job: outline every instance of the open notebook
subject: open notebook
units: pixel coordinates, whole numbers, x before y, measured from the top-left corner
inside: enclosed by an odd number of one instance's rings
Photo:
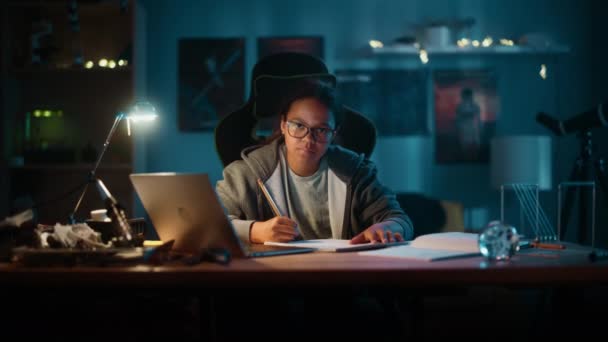
[[[283,242],[265,242],[265,245],[283,246],[300,247],[311,248],[317,251],[324,252],[349,252],[358,251],[379,249],[392,246],[407,244],[408,242],[377,243],[350,244],[350,240],[344,239],[312,239],[310,240],[299,240],[282,243]]]
[[[383,257],[409,259],[429,261],[443,260],[448,259],[481,255],[478,245],[478,240],[479,234],[459,232],[447,232],[445,233],[436,233],[419,236],[408,244],[379,250],[359,252],[360,255]]]

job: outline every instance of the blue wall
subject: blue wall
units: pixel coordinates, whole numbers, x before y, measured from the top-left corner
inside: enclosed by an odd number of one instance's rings
[[[465,59],[444,57],[430,61],[429,68],[489,67],[498,71],[498,88],[501,99],[497,131],[499,135],[524,134],[551,134],[533,121],[536,113],[542,110],[564,119],[593,105],[598,96],[591,91],[592,73],[588,63],[592,61],[590,7],[573,0],[493,0],[427,1],[307,0],[269,0],[181,1],[141,0],[138,5],[146,17],[137,24],[137,34],[147,37],[137,53],[146,63],[136,70],[139,81],[137,93],[155,102],[163,115],[163,120],[155,133],[147,137],[145,143],[138,144],[145,156],[137,160],[136,171],[208,172],[212,181],[220,180],[222,168],[214,148],[212,132],[190,133],[180,132],[177,127],[177,39],[188,37],[245,37],[247,81],[256,58],[256,38],[264,36],[321,35],[325,37],[325,59],[331,71],[338,68],[355,66],[370,67],[386,65],[392,66],[419,67],[419,62],[398,57],[368,59],[356,57],[356,51],[370,39],[389,41],[406,33],[409,25],[428,18],[473,17],[477,22],[472,33],[482,38],[487,34],[496,37],[518,37],[529,32],[547,32],[555,41],[571,46],[571,54],[557,57],[527,56],[469,58]],[[431,162],[427,166],[403,165],[403,174],[427,175],[421,186],[412,188],[436,197],[458,200],[471,208],[488,208],[487,216],[495,217],[499,194],[490,187],[488,164],[437,165]],[[577,151],[575,138],[567,137],[554,140],[554,184],[566,178]],[[543,81],[537,76],[540,63],[549,65],[549,78]],[[385,158],[379,161],[379,167],[386,169],[396,166]],[[546,195],[550,203],[555,195]]]

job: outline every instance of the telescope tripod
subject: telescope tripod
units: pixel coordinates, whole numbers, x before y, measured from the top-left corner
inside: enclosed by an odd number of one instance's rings
[[[560,241],[565,238],[572,209],[574,200],[577,194],[579,197],[579,208],[578,218],[579,222],[577,234],[577,243],[584,244],[588,239],[588,232],[591,230],[591,245],[595,246],[595,233],[596,199],[595,184],[599,184],[604,204],[608,209],[608,193],[605,161],[601,158],[596,158],[593,154],[593,148],[592,135],[589,130],[578,132],[577,136],[580,141],[580,150],[574,166],[571,171],[569,181],[563,184],[568,186],[563,204],[558,210],[558,232]],[[558,195],[561,199],[561,184],[558,190]],[[591,212],[589,206],[589,200],[592,197]],[[589,219],[591,219],[591,229],[589,227]],[[589,191],[593,192],[589,197]]]

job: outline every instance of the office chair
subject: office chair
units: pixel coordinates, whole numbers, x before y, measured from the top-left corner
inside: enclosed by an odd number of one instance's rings
[[[404,192],[396,194],[396,198],[401,207],[411,220],[414,227],[414,238],[422,235],[442,232],[457,231],[462,232],[466,231],[464,225],[464,211],[462,203],[457,201],[434,198],[420,193],[407,193]]]
[[[329,73],[327,68],[322,61],[312,56],[300,53],[290,52],[284,52],[264,57],[257,62],[253,69],[251,81],[251,89],[248,101],[240,108],[224,117],[217,125],[214,132],[216,151],[224,167],[241,158],[240,154],[243,149],[250,146],[262,143],[267,136],[257,134],[257,124],[263,119],[278,115],[279,98],[299,81],[306,79],[317,79],[336,87],[336,77]],[[335,138],[334,143],[364,155],[369,158],[373,152],[376,142],[377,133],[375,127],[371,121],[360,113],[346,106],[341,106],[343,120],[339,131]]]

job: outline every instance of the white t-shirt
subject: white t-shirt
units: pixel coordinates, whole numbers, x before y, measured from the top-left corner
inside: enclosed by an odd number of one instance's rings
[[[299,176],[292,171],[289,167],[285,157],[285,146],[281,150],[282,175],[284,187],[286,193],[287,203],[290,218],[297,222],[299,230],[303,239],[312,239],[331,238],[332,234],[329,217],[328,196],[328,167],[326,157],[321,158],[319,169],[313,175],[305,177]]]

